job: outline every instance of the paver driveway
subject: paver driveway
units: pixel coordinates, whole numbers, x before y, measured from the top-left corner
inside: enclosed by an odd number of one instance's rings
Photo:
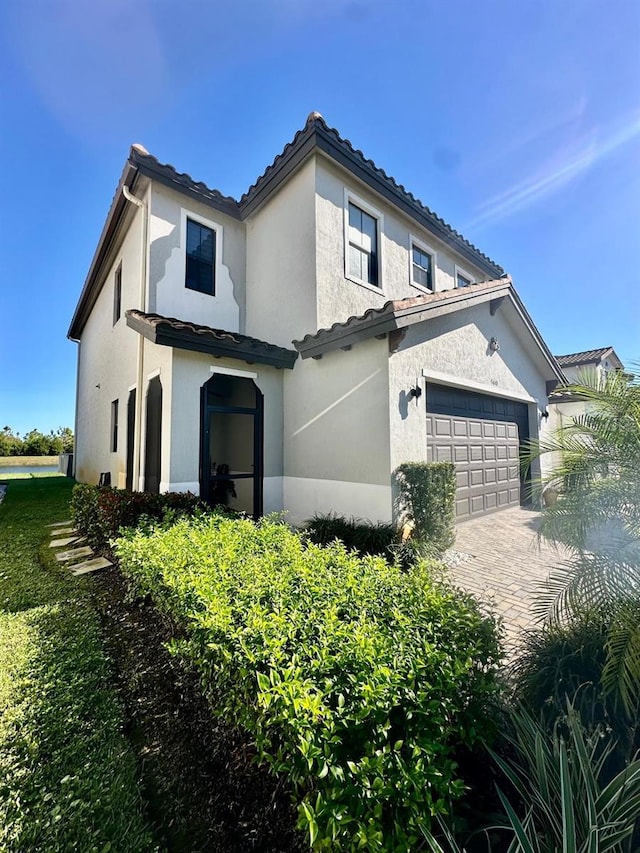
[[[531,609],[537,590],[547,577],[550,570],[562,563],[566,553],[538,540],[537,533],[540,513],[519,506],[457,524],[452,558],[449,562],[451,574],[454,581],[492,607],[504,619],[505,639],[508,651],[513,652],[518,643],[518,637],[523,629],[534,627],[538,620]]]

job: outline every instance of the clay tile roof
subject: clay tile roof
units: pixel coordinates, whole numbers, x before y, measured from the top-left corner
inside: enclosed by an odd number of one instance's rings
[[[499,296],[511,290],[512,283],[509,275],[499,279],[476,283],[463,288],[455,288],[397,300],[389,300],[380,307],[367,309],[363,314],[350,316],[347,320],[335,323],[331,326],[306,335],[300,340],[293,340],[294,345],[303,356],[307,353],[317,355],[318,346],[329,349],[336,348],[345,342],[349,334],[366,331],[366,336],[385,333],[409,324],[406,320],[410,317],[421,320],[427,312],[447,303],[459,303],[460,308],[467,307],[470,302],[477,301],[483,297]]]
[[[280,368],[292,368],[297,357],[297,352],[252,337],[153,313],[147,313],[134,309],[126,311],[126,324],[154,343],[192,351],[202,352],[218,357],[226,357],[242,360],[248,363],[258,363],[270,365]]]
[[[409,205],[415,212],[424,216],[446,234],[477,257],[476,263],[484,261],[491,269],[491,273],[497,277],[504,273],[503,269],[419,200],[401,184],[379,167],[360,150],[355,148],[349,140],[340,136],[338,130],[329,126],[320,113],[313,112],[308,115],[305,127],[301,129],[240,199],[240,205],[246,206],[297,146],[302,144],[311,131],[316,134],[316,143],[327,142],[346,153],[351,161],[355,162]],[[319,144],[320,148],[331,154],[326,145]]]
[[[613,352],[613,347],[604,347],[604,348],[558,356],[555,357],[561,367],[577,366],[597,362]]]
[[[132,145],[130,153],[130,162],[142,172],[150,177],[204,202],[226,210],[231,215],[240,218],[240,213],[237,201],[232,197],[223,195],[220,191],[208,187],[204,182],[195,180],[187,173],[180,173],[172,164],[163,164],[154,156],[150,154],[140,145]]]

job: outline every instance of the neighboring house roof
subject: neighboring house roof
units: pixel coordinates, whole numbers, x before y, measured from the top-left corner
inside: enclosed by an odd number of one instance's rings
[[[576,367],[591,364],[599,364],[606,358],[611,358],[615,361],[622,367],[622,363],[611,346],[602,348],[564,355],[556,356],[556,359],[561,367]]]
[[[490,277],[499,278],[505,271],[432,211],[343,137],[334,128],[330,128],[319,113],[313,112],[308,117],[304,128],[300,130],[243,196],[238,201],[177,170],[171,165],[161,163],[140,145],[132,146],[115,194],[68,332],[70,339],[78,339],[99,292],[101,271],[127,206],[122,190],[125,185],[133,192],[139,175],[146,176],[233,217],[242,220],[254,213],[298,168],[313,152],[321,152],[343,167],[417,222]]]
[[[398,300],[390,300],[379,308],[372,308],[360,315],[353,315],[343,322],[335,323],[328,329],[322,329],[293,342],[303,358],[318,358],[327,352],[338,349],[347,349],[363,340],[405,329],[411,325],[439,316],[474,306],[489,301],[491,314],[495,314],[505,298],[509,300],[531,334],[557,381],[564,382],[564,376],[520,299],[509,277],[505,276],[499,279],[478,283],[462,288],[456,288]]]
[[[156,314],[143,312],[136,310],[129,310],[125,313],[127,325],[155,344],[204,353],[218,357],[226,357],[242,360],[250,364],[256,363],[270,365],[280,368],[293,368],[297,356],[297,352],[251,337]]]

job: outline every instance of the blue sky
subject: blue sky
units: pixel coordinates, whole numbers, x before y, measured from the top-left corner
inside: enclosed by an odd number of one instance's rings
[[[537,326],[556,355],[611,344],[627,363],[640,357],[640,4],[635,0],[400,0],[392,3],[358,0],[276,0],[221,2],[203,0],[4,0],[0,5],[0,149],[4,180],[0,201],[0,421],[23,433],[34,426],[45,431],[73,423],[76,345],[66,339],[67,329],[130,144],[139,141],[154,155],[229,195],[240,196],[314,111],[510,273]]]

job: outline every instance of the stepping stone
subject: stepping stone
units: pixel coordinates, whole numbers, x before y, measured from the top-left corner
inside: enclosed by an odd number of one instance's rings
[[[76,558],[88,557],[93,556],[93,552],[90,546],[85,546],[57,553],[56,554],[56,559],[60,562],[67,562],[75,559]]]
[[[54,539],[50,542],[49,547],[54,548],[68,546],[74,543],[80,544],[81,538],[79,535],[58,539]]]
[[[69,567],[71,572],[75,576],[79,576],[93,572],[101,569],[110,567],[113,565],[110,561],[103,557],[99,557],[77,564],[75,564]]]
[[[73,522],[70,520],[66,520],[64,521],[49,524],[48,527],[51,528],[68,527],[72,525]]]
[[[58,536],[69,535],[74,534],[79,535],[78,531],[72,526],[66,527],[59,527],[51,531],[51,536]]]

